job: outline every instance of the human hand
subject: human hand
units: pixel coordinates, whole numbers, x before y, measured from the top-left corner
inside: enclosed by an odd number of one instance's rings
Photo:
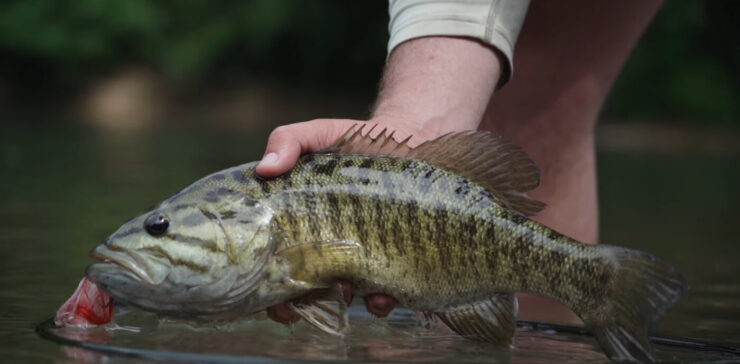
[[[287,172],[294,166],[300,155],[321,150],[330,146],[350,128],[354,125],[360,127],[365,126],[363,133],[369,132],[371,126],[375,126],[371,134],[375,138],[385,127],[390,131],[395,131],[394,138],[400,141],[411,135],[412,137],[408,142],[411,147],[442,134],[408,120],[404,120],[396,117],[382,117],[378,116],[366,121],[347,119],[318,119],[281,126],[273,130],[270,135],[264,156],[256,168],[258,175],[268,178],[278,176]]]

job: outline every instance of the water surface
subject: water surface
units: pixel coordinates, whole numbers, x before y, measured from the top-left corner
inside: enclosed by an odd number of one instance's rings
[[[158,131],[126,136],[105,134],[78,127],[35,127],[0,126],[0,297],[0,357],[10,361],[41,361],[74,359],[79,353],[40,338],[32,331],[37,324],[50,317],[75,288],[90,260],[86,253],[123,222],[205,174],[260,158],[268,131],[233,133],[198,130]],[[692,286],[689,295],[658,324],[657,333],[740,345],[740,249],[737,245],[740,232],[737,186],[740,186],[740,156],[696,153],[666,154],[602,151],[599,155],[602,242],[637,248],[656,254],[683,271]],[[259,331],[237,330],[241,343],[257,342],[263,349],[277,341],[261,340],[254,332],[277,335],[285,341],[273,351],[292,357],[305,357],[304,352],[324,347],[325,359],[342,359],[343,346],[309,334],[304,342],[284,333],[288,329],[269,322],[259,322]],[[486,348],[448,336],[421,340],[441,355],[426,357],[418,352],[419,341],[372,342],[359,335],[363,350],[393,354],[393,360],[460,358],[444,354],[444,347],[487,353]],[[536,349],[527,351],[523,361],[552,361],[557,350],[546,347],[563,340],[580,348],[596,362],[604,358],[588,344],[562,336],[523,333],[517,344],[522,349],[534,344]],[[358,329],[376,333],[388,330],[407,337],[410,331],[371,321]],[[130,344],[143,344],[140,334],[115,330],[114,339]],[[559,353],[559,362],[574,357]],[[181,343],[192,348],[199,340]],[[170,327],[173,333],[190,329]],[[222,333],[209,333],[207,337],[216,337]]]

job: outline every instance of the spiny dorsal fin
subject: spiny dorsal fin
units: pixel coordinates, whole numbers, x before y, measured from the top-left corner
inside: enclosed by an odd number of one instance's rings
[[[372,155],[385,156],[405,157],[407,153],[412,149],[406,144],[412,135],[399,142],[394,139],[395,130],[389,132],[386,127],[375,137],[370,136],[377,124],[373,125],[363,136],[362,132],[367,124],[358,127],[356,124],[351,127],[331,146],[319,152],[342,154]]]
[[[545,203],[526,197],[526,193],[539,185],[539,169],[521,148],[488,131],[473,131],[453,132],[423,143],[415,148],[409,147],[407,143],[411,136],[400,142],[392,138],[394,133],[385,128],[375,137],[370,136],[377,123],[363,135],[364,125],[357,127],[353,125],[330,147],[322,151],[327,153],[386,156],[423,160],[465,177],[485,188],[502,204],[526,215],[531,215],[544,209]]]

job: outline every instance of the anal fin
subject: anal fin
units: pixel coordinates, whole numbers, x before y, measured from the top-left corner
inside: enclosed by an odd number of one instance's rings
[[[481,301],[457,306],[443,312],[435,312],[438,317],[451,329],[462,336],[495,344],[500,346],[511,347],[516,326],[516,316],[518,309],[517,300],[513,293],[498,293],[491,298]]]

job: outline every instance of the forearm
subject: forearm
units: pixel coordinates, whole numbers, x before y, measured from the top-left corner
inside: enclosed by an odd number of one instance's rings
[[[373,114],[373,119],[392,120],[404,123],[404,129],[417,129],[417,136],[426,139],[454,130],[476,129],[479,124],[501,75],[501,63],[496,52],[493,48],[474,39],[455,37],[424,37],[410,40],[396,47],[388,59],[381,83],[381,87]]]

